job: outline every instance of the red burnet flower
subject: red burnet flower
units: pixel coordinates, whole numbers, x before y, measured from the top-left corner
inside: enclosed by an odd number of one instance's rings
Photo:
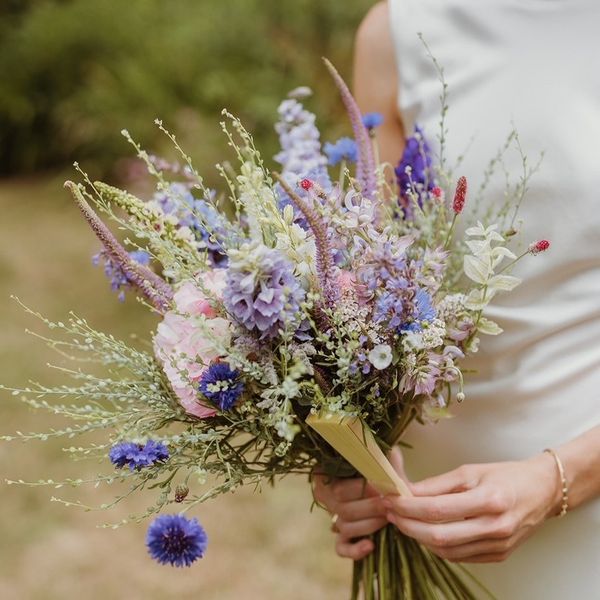
[[[461,213],[464,207],[466,199],[467,189],[467,181],[466,177],[462,176],[458,179],[452,207],[454,212],[457,214]]]
[[[547,250],[550,246],[550,242],[547,240],[540,240],[536,242],[529,245],[529,252],[534,255],[538,254]]]
[[[435,186],[431,191],[431,192],[434,197],[439,199],[440,198],[443,196],[443,191],[441,187],[437,186]]]
[[[305,178],[301,180],[300,185],[303,189],[307,191],[312,188],[314,184],[313,183],[311,180]]]

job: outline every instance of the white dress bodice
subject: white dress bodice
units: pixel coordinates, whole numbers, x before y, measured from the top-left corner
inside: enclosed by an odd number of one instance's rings
[[[539,169],[532,177],[521,211],[520,239],[523,248],[533,240],[550,239],[551,250],[538,256],[527,256],[514,271],[524,282],[510,294],[497,297],[486,313],[504,329],[502,336],[483,338],[480,351],[467,365],[477,371],[469,376],[464,404],[454,407],[455,418],[425,427],[414,425],[407,438],[416,450],[406,452],[409,471],[416,478],[438,474],[466,463],[522,459],[565,442],[600,423],[600,67],[600,0],[390,0],[391,22],[399,74],[398,105],[407,134],[419,123],[434,147],[439,130],[441,86],[432,61],[418,37],[419,31],[444,71],[448,89],[447,139],[446,148],[449,167],[467,150],[456,175],[467,175],[472,202],[488,165],[514,126],[530,167],[545,153]],[[501,600],[544,600],[600,597],[600,499],[584,505],[562,519],[549,521],[504,563],[472,568]],[[507,171],[516,184],[523,171],[521,155],[513,148],[504,154],[503,164],[489,182],[483,203],[503,203]]]

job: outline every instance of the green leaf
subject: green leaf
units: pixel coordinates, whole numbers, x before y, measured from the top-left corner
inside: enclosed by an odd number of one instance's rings
[[[465,302],[465,307],[469,310],[478,311],[483,309],[487,305],[487,301],[483,301],[483,291],[479,289],[475,289],[470,292]]]
[[[480,284],[486,284],[489,276],[489,267],[487,262],[480,259],[480,258],[470,255],[464,256],[464,273],[473,281]]]
[[[496,335],[501,334],[503,330],[494,322],[486,318],[481,317],[477,327],[478,331],[484,334],[489,335]]]
[[[516,277],[508,275],[496,275],[489,280],[488,284],[488,288],[504,291],[511,291],[520,284],[522,280]]]

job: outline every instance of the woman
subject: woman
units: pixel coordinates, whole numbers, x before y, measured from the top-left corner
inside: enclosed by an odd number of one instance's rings
[[[418,123],[433,144],[439,129],[441,85],[433,63],[416,32],[421,34],[444,71],[448,85],[447,152],[450,166],[469,147],[460,169],[476,190],[487,165],[514,125],[522,150],[534,160],[541,149],[546,156],[531,181],[521,212],[523,243],[544,237],[552,240],[551,253],[521,262],[515,272],[524,283],[505,298],[498,298],[488,314],[506,330],[498,338],[486,338],[478,355],[467,365],[477,371],[468,384],[466,401],[454,409],[457,418],[429,426],[413,425],[406,440],[416,449],[404,454],[415,497],[380,499],[371,489],[364,498],[361,480],[327,482],[318,477],[314,494],[336,517],[337,553],[356,560],[372,551],[371,541],[362,538],[390,522],[446,559],[475,564],[471,569],[501,599],[600,598],[600,199],[600,70],[588,68],[600,51],[600,42],[595,29],[600,20],[600,4],[595,0],[414,0],[391,0],[373,7],[357,34],[355,65],[355,94],[363,112],[378,111],[386,118],[378,137],[383,159],[393,165],[401,154],[404,136]],[[506,182],[502,171],[519,175],[523,172],[522,157],[513,151],[486,190],[486,202],[502,202]],[[397,451],[392,458],[402,472],[402,457]],[[562,519],[551,518],[563,511],[568,501],[568,514]]]

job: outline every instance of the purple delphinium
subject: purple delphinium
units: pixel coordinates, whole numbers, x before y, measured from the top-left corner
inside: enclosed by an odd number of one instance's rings
[[[321,154],[320,133],[316,126],[316,118],[314,114],[306,110],[302,104],[295,99],[287,99],[282,102],[278,108],[279,120],[275,127],[280,139],[281,150],[274,158],[282,167],[282,175],[286,173],[293,173],[299,178],[304,177],[310,171],[320,167],[324,167],[327,163],[326,158]]]
[[[153,559],[160,563],[178,567],[189,566],[198,559],[203,557],[207,547],[208,539],[206,532],[197,519],[189,519],[182,515],[168,515],[164,514],[157,517],[150,525],[147,532],[146,543],[149,553]]]
[[[125,289],[133,287],[131,279],[125,272],[120,265],[114,262],[110,257],[107,252],[103,249],[92,257],[92,263],[97,267],[102,261],[104,264],[104,272],[106,276],[110,281],[112,291],[119,291],[118,298],[121,303],[125,298]],[[150,254],[142,250],[137,250],[128,253],[131,258],[139,264],[146,266],[150,264]]]
[[[435,176],[433,170],[433,161],[430,147],[420,127],[415,124],[414,134],[407,139],[402,157],[395,170],[400,192],[400,201],[405,211],[406,216],[410,217],[412,213],[409,192],[417,193],[420,206],[424,196],[436,186]]]
[[[240,371],[233,369],[225,362],[217,362],[210,365],[200,378],[199,385],[199,390],[205,397],[216,405],[223,411],[231,409],[239,399],[244,390],[244,384],[240,377]]]
[[[348,137],[342,137],[334,143],[326,143],[324,146],[324,151],[328,157],[328,163],[333,167],[344,160],[348,162],[356,162],[358,154],[357,146],[355,141]]]
[[[276,337],[281,329],[297,329],[299,325],[299,307],[305,296],[305,292],[294,275],[293,266],[280,251],[259,244],[254,246],[246,245],[235,251],[230,251],[226,288],[224,292],[224,304],[231,316],[248,329],[260,334],[261,339]]]
[[[122,442],[117,444],[112,447],[109,453],[109,459],[116,467],[121,468],[128,466],[131,471],[140,469],[168,459],[169,455],[168,449],[163,443],[152,440],[148,440],[145,445],[129,442]]]
[[[382,114],[377,112],[371,112],[363,114],[362,119],[363,125],[370,131],[383,124],[384,118]]]
[[[304,199],[308,194],[297,185],[301,179],[307,178],[319,184],[326,194],[330,193],[332,185],[327,169],[327,158],[321,153],[320,133],[316,125],[316,116],[305,108],[296,98],[290,98],[283,101],[278,108],[279,120],[275,127],[280,139],[281,150],[274,158],[281,166],[281,177]],[[296,222],[304,228],[308,228],[307,222],[280,184],[278,183],[275,188],[278,196],[279,206],[282,211],[286,206],[291,204],[295,210]]]

